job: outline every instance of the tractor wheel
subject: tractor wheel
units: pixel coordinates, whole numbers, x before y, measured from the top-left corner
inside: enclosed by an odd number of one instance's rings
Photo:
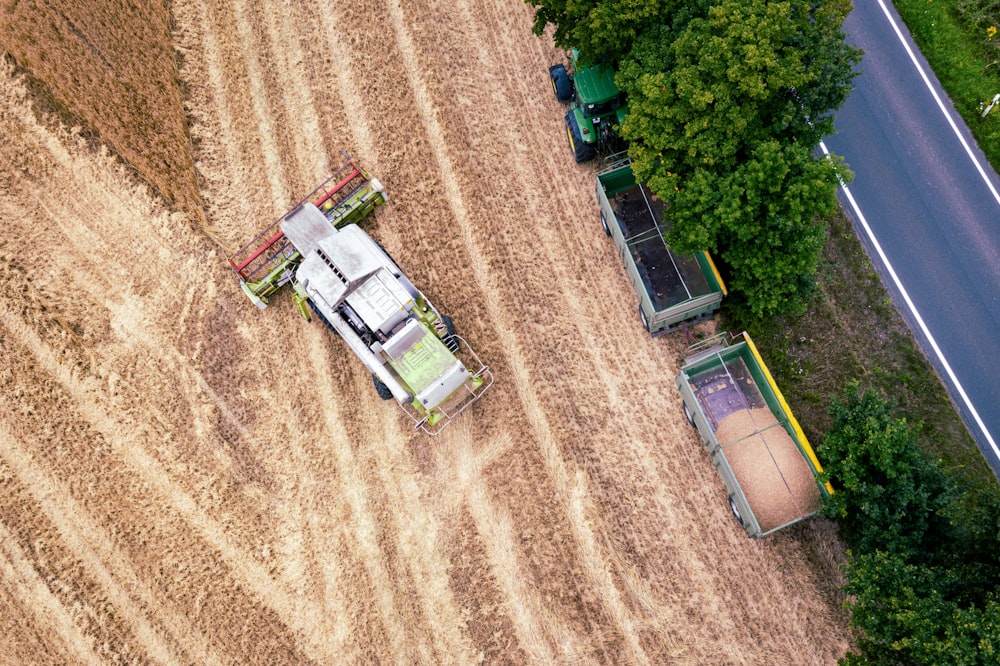
[[[584,163],[593,159],[597,155],[596,147],[583,141],[582,136],[577,121],[571,109],[565,116],[565,122],[569,144],[577,163]]]
[[[611,235],[611,231],[608,225],[605,214],[603,210],[600,210],[600,221],[605,234],[610,237]]]
[[[567,102],[571,100],[574,94],[572,82],[564,64],[558,64],[549,67],[549,71],[550,79],[554,93],[558,101],[563,102]]]
[[[375,388],[379,396],[383,400],[388,400],[393,398],[393,394],[387,385],[374,374],[372,374],[372,377]]]

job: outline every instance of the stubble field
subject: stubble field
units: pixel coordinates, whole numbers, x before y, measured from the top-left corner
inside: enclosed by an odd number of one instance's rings
[[[815,518],[760,542],[748,540],[729,515],[723,487],[694,431],[685,422],[673,380],[687,343],[683,332],[652,341],[639,325],[634,296],[598,221],[591,168],[573,165],[544,69],[563,55],[530,33],[531,9],[518,0],[362,0],[355,2],[171,2],[204,222],[172,209],[111,154],[35,113],[24,82],[8,64],[0,74],[1,273],[7,298],[0,302],[0,400],[0,658],[10,663],[777,664],[833,664],[850,643],[838,585],[842,554],[831,523]],[[497,376],[487,395],[436,438],[416,432],[396,405],[379,400],[363,367],[324,327],[298,319],[287,296],[260,312],[245,299],[224,259],[338,166],[342,148],[383,182],[391,198],[368,229],[444,311]]]

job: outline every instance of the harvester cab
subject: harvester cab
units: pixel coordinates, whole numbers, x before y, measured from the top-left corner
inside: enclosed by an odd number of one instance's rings
[[[303,256],[281,229],[282,217],[275,221],[246,245],[229,258],[230,265],[237,274],[243,291],[258,308],[265,309],[272,295],[293,279],[294,271]],[[346,163],[292,209],[292,213],[308,202],[321,211],[329,226],[336,228],[359,222],[369,215],[375,208],[389,200],[381,184],[345,155]]]
[[[444,315],[418,290],[384,249],[357,224],[387,199],[379,183],[350,161],[326,182],[229,260],[250,300],[261,309],[282,285],[292,284],[292,300],[307,321],[314,314],[342,339],[371,372],[375,388],[383,399],[394,398],[420,429],[434,435],[481,396],[493,383],[493,373],[455,331],[451,318]]]

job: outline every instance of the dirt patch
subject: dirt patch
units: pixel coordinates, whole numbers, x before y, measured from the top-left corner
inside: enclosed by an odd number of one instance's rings
[[[113,0],[98,2],[68,2],[64,0],[25,0],[5,3],[0,13],[0,50],[13,56],[33,81],[44,110],[53,111],[66,122],[78,123],[106,143],[163,196],[200,222],[203,218],[177,65],[180,54],[173,49],[170,20],[166,3]]]

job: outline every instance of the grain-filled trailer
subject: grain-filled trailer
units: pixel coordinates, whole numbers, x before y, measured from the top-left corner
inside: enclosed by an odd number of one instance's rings
[[[685,415],[704,440],[707,450],[727,489],[730,509],[751,538],[761,537],[813,515],[820,509],[822,497],[833,492],[832,486],[818,482],[822,467],[749,335],[744,333],[729,341],[724,333],[692,346],[676,380],[682,398]]]

